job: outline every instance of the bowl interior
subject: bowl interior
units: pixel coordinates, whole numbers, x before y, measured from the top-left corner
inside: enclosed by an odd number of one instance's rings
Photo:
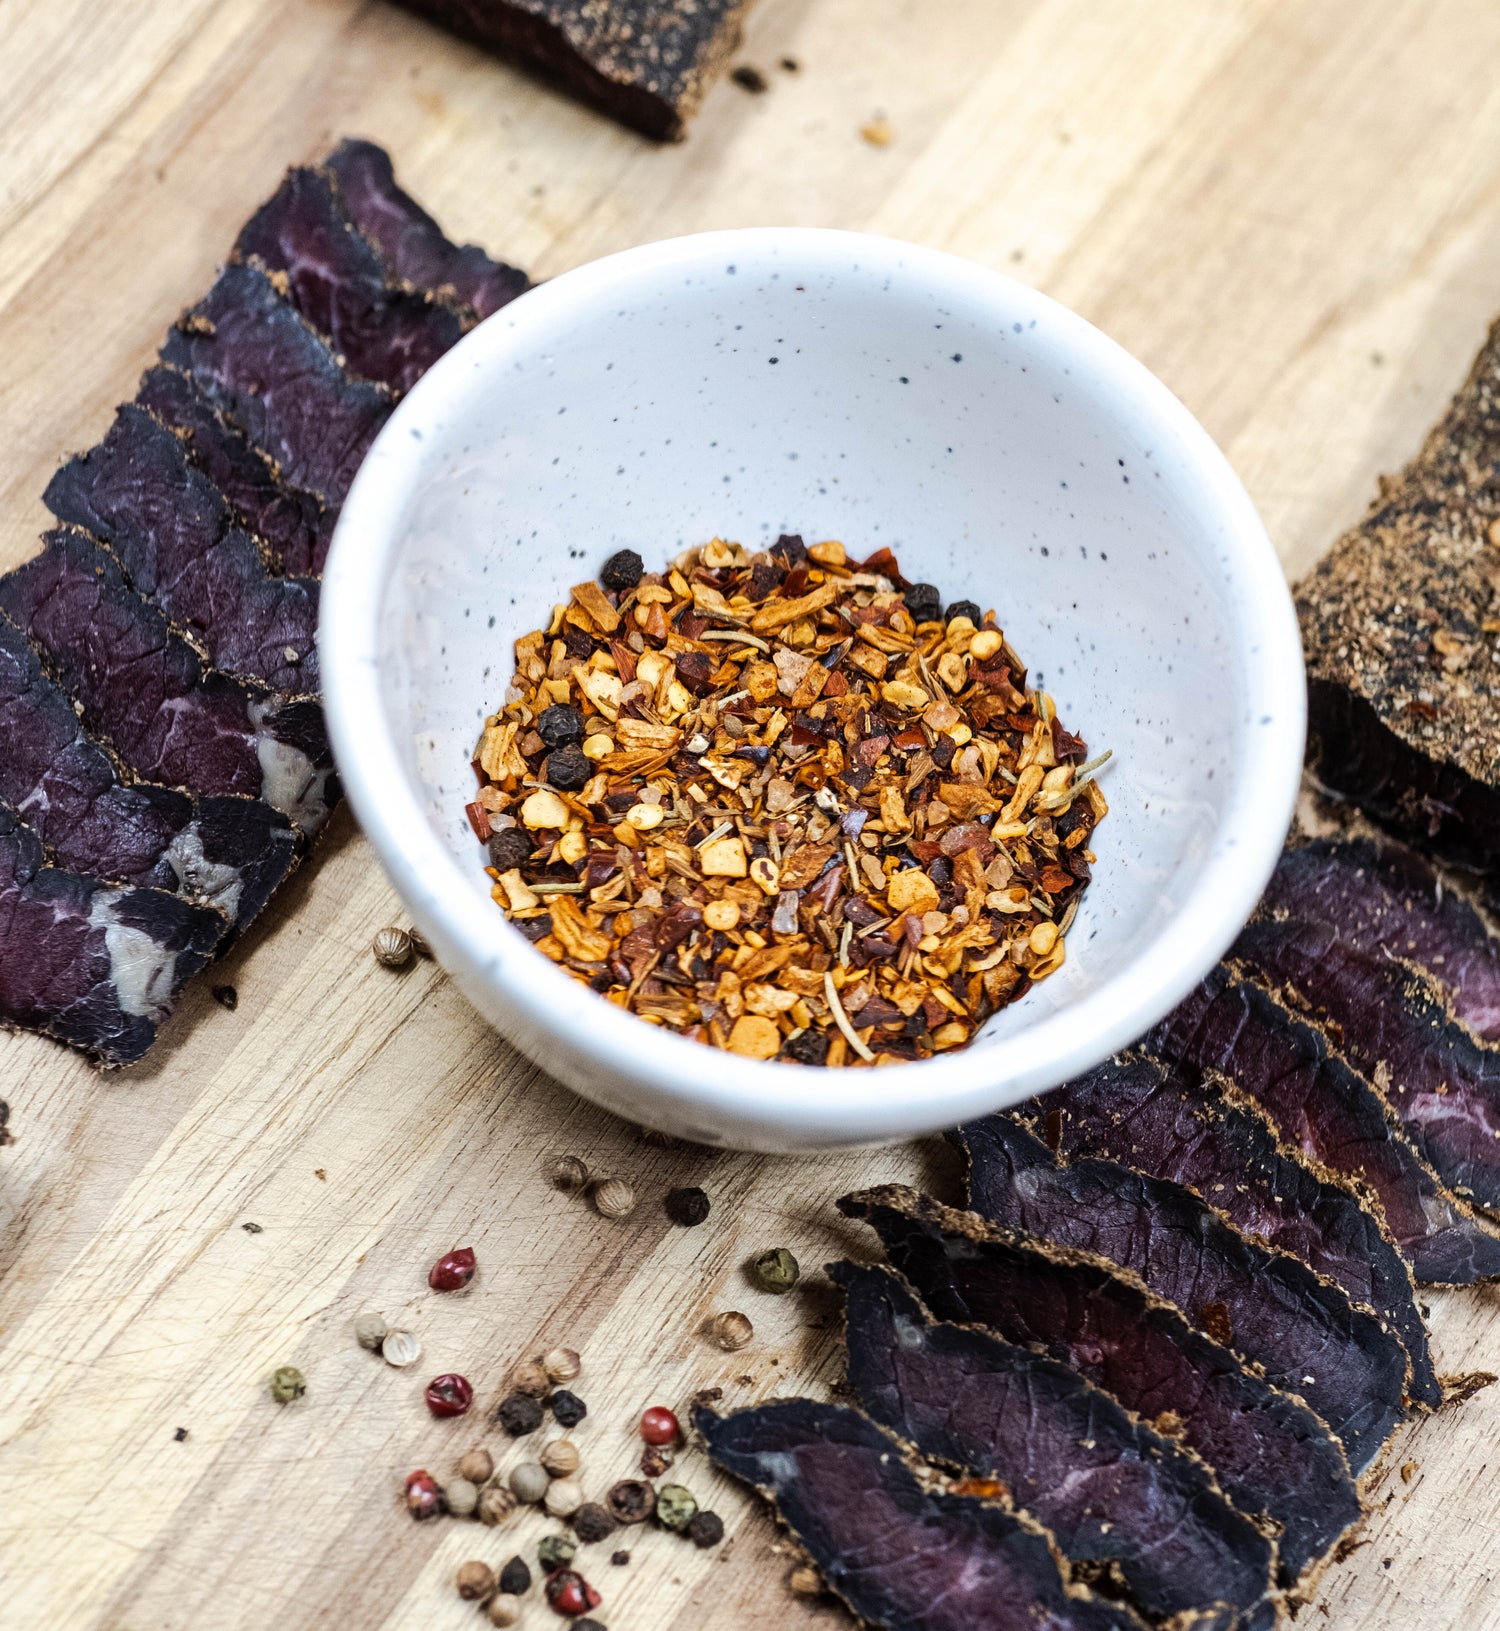
[[[968,1079],[988,1075],[994,1101],[1043,1086],[1034,1065],[1007,1070],[1002,1050],[1052,1021],[1102,1056],[1164,1012],[1227,944],[1261,888],[1288,819],[1301,749],[1300,661],[1285,583],[1247,497],[1203,432],[1157,381],[1085,323],[1021,285],[929,251],[841,234],[749,232],[683,240],[599,262],[534,291],[484,325],[417,386],[375,448],[344,523],[380,527],[373,591],[376,705],[429,830],[457,867],[444,884],[486,904],[496,942],[518,940],[489,901],[481,854],[462,812],[475,787],[468,763],[485,716],[503,701],[516,635],[535,628],[618,547],[636,548],[651,568],[716,534],[761,548],[783,531],[843,540],[855,556],[890,545],[907,576],[994,610],[1068,727],[1115,756],[1101,777],[1112,811],[1096,835],[1097,864],[1059,973],[991,1022],[967,1056]],[[340,536],[328,592],[337,593],[362,542]]]

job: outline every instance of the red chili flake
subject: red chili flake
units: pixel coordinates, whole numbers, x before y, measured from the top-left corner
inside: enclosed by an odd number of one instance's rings
[[[579,1616],[600,1605],[602,1598],[581,1575],[569,1570],[558,1570],[547,1577],[545,1592],[550,1606],[559,1613],[570,1617]]]
[[[476,1271],[477,1263],[475,1252],[469,1248],[459,1248],[446,1254],[435,1263],[429,1272],[428,1281],[430,1287],[439,1291],[459,1290],[468,1284]]]
[[[680,1435],[680,1426],[677,1418],[671,1410],[659,1406],[648,1408],[642,1415],[639,1427],[641,1437],[650,1445],[665,1445],[674,1443]]]
[[[467,1379],[457,1373],[446,1373],[432,1379],[427,1385],[424,1396],[430,1412],[438,1418],[454,1417],[465,1414],[473,1402],[473,1389]]]
[[[442,1491],[429,1471],[419,1469],[408,1476],[404,1483],[404,1497],[406,1506],[416,1520],[421,1520],[438,1515],[442,1509]]]
[[[492,833],[487,811],[484,806],[476,801],[465,806],[465,813],[479,842],[487,842]]]

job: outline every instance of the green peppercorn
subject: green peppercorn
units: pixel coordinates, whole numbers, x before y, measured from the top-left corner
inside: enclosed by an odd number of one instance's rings
[[[794,1287],[800,1276],[800,1268],[793,1254],[785,1248],[774,1248],[759,1255],[753,1262],[752,1272],[757,1284],[765,1291],[778,1295],[786,1293]]]
[[[576,1556],[577,1547],[574,1541],[565,1535],[545,1535],[539,1543],[537,1555],[544,1572],[550,1573],[556,1570],[567,1568]]]
[[[655,1512],[658,1523],[663,1527],[676,1532],[685,1531],[698,1511],[696,1499],[685,1487],[678,1485],[665,1485],[658,1491]]]
[[[306,1394],[306,1381],[300,1370],[294,1367],[287,1366],[277,1369],[270,1380],[269,1387],[272,1398],[279,1404],[286,1404]]]

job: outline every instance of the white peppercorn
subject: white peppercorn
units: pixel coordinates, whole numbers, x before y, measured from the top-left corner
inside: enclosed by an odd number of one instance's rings
[[[550,1514],[557,1517],[568,1517],[584,1503],[585,1496],[581,1485],[573,1479],[565,1478],[550,1482],[544,1494],[543,1503]]]
[[[451,1480],[444,1488],[445,1499],[449,1510],[454,1516],[464,1517],[472,1515],[478,1506],[479,1490],[473,1482],[466,1478],[459,1477]]]
[[[543,1468],[554,1478],[566,1478],[578,1470],[580,1458],[577,1446],[567,1439],[557,1439],[549,1443],[541,1452],[540,1461]]]
[[[560,1384],[568,1382],[578,1377],[581,1371],[581,1359],[577,1352],[569,1348],[559,1347],[549,1351],[542,1359],[542,1365],[551,1381]]]
[[[551,1481],[543,1467],[535,1462],[526,1461],[518,1464],[509,1474],[509,1486],[516,1499],[525,1504],[534,1504],[541,1501],[547,1492]]]
[[[629,1182],[617,1177],[611,1177],[600,1181],[593,1190],[593,1198],[595,1209],[600,1215],[610,1219],[619,1219],[628,1215],[634,1210],[636,1203],[634,1191]]]
[[[354,1333],[360,1346],[372,1352],[379,1352],[389,1329],[386,1321],[382,1315],[373,1311],[365,1311],[354,1320]]]
[[[491,1624],[498,1627],[515,1627],[521,1618],[522,1610],[520,1604],[514,1596],[501,1594],[491,1597],[486,1607],[486,1612]]]
[[[388,1364],[398,1368],[406,1368],[414,1364],[421,1358],[422,1352],[421,1344],[412,1333],[402,1330],[391,1330],[385,1337],[381,1345],[381,1354]]]
[[[412,958],[412,948],[410,936],[399,927],[389,926],[377,932],[372,944],[372,950],[376,960],[386,967],[403,968]]]

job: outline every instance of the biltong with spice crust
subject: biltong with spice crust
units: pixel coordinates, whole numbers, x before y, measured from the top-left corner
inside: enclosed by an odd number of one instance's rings
[[[1367,1206],[1359,1191],[1327,1170],[1315,1171],[1277,1133],[1266,1113],[1227,1082],[1153,1058],[1128,1054],[1115,1057],[1085,1075],[1016,1109],[1014,1117],[1066,1158],[1101,1156],[1189,1188],[1251,1238],[1295,1257],[1338,1284],[1353,1301],[1370,1305],[1400,1340],[1411,1362],[1410,1397],[1430,1409],[1442,1402],[1425,1323],[1418,1308],[1410,1270],[1384,1224],[1377,1200]],[[959,1129],[960,1142],[986,1122]]]
[[[1135,1274],[1091,1253],[1056,1246],[943,1206],[902,1186],[887,1186],[841,1198],[839,1210],[872,1225],[893,1264],[940,1319],[989,1327],[1008,1342],[1032,1347],[1070,1365],[1130,1411],[1203,1457],[1238,1510],[1276,1526],[1280,1585],[1295,1587],[1361,1516],[1358,1492],[1343,1449],[1324,1422],[1299,1399],[1281,1391],[1192,1324],[1177,1306],[1153,1294]]]
[[[1275,1549],[1262,1530],[1230,1505],[1203,1462],[1131,1415],[1066,1364],[1002,1340],[979,1328],[934,1321],[890,1270],[843,1263],[829,1265],[828,1274],[844,1290],[849,1384],[863,1410],[931,1461],[1001,1481],[1011,1498],[1047,1527],[1076,1571],[1113,1597],[1123,1588],[1133,1605],[1152,1621],[1185,1614],[1191,1623],[1246,1627],[1275,1624],[1275,1609],[1269,1598]]]
[[[1326,1035],[1256,984],[1221,966],[1146,1036],[1146,1044],[1198,1076],[1219,1071],[1270,1117],[1284,1140],[1321,1165],[1369,1187],[1381,1207],[1389,1229],[1420,1284],[1469,1284],[1500,1277],[1500,1235],[1448,1190],[1402,1130],[1388,1102],[1335,1049]]]
[[[828,1587],[862,1623],[892,1631],[1142,1631],[1143,1623],[1133,1612],[1066,1580],[1049,1535],[1037,1523],[994,1500],[928,1490],[912,1468],[900,1441],[853,1408],[787,1398],[723,1416],[700,1404],[692,1417],[716,1465],[760,1491],[804,1549]]]

